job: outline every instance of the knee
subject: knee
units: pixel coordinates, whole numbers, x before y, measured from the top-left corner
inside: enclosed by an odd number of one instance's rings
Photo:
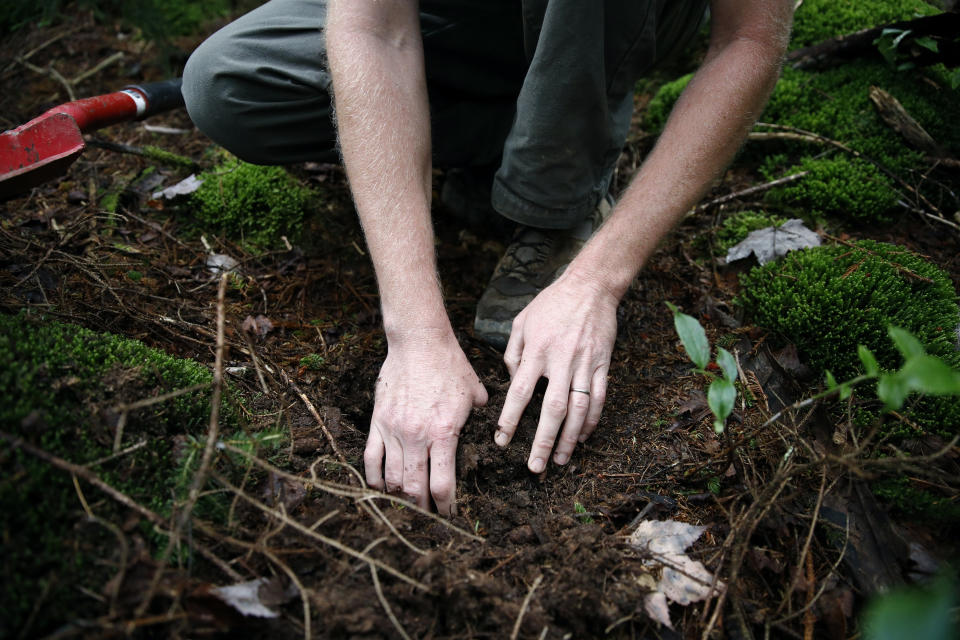
[[[224,48],[229,46],[229,41],[218,32],[202,43],[190,56],[184,68],[182,90],[186,109],[193,123],[212,140],[234,152],[235,141],[242,140],[245,136],[237,135],[238,123],[228,98],[230,91],[230,74],[228,70],[228,55]]]

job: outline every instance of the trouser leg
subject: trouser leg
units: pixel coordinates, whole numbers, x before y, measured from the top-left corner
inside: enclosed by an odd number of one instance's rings
[[[492,200],[494,208],[507,217],[527,225],[546,228],[570,228],[581,222],[607,193],[615,164],[627,136],[633,107],[633,85],[644,72],[651,69],[695,33],[706,4],[704,0],[607,0],[603,2],[584,2],[580,0],[524,0],[524,15],[530,65],[517,100],[517,116],[504,144],[503,161],[495,177]]]
[[[191,56],[184,72],[183,93],[191,119],[213,140],[247,161],[262,164],[286,164],[307,161],[337,161],[336,134],[332,118],[331,82],[327,67],[324,34],[326,2],[322,0],[273,0],[224,27],[203,43]],[[514,113],[514,102],[522,81],[525,64],[518,9],[512,1],[469,2],[421,1],[421,20],[431,112],[433,157],[438,166],[466,166],[498,162]]]

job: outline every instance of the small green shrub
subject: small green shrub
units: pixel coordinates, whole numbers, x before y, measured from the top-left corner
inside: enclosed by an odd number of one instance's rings
[[[865,610],[862,621],[862,639],[867,640],[903,640],[909,638],[922,638],[926,640],[956,640],[960,631],[956,616],[958,602],[957,577],[955,570],[942,569],[940,575],[929,584],[918,586],[902,586],[881,594],[875,595]]]
[[[41,320],[21,312],[18,316],[0,315],[0,428],[70,462],[87,465],[111,454],[119,405],[211,381],[211,372],[196,362],[175,358],[135,341],[62,323]],[[51,614],[38,617],[31,630],[33,636],[44,636],[66,617],[90,608],[92,602],[75,588],[81,584],[97,593],[116,569],[102,562],[116,550],[117,539],[107,530],[86,520],[69,475],[0,441],[0,539],[3,543],[0,566],[4,579],[0,589],[0,637],[15,636],[39,598],[45,581],[52,581],[43,609]],[[210,414],[209,389],[202,389],[128,413],[123,446],[145,439],[147,445],[114,461],[89,467],[109,484],[161,514],[168,514],[174,497],[182,494],[183,462],[175,452],[175,438],[205,432]],[[85,495],[99,517],[117,519],[123,510],[81,481]],[[225,404],[221,414],[224,426],[236,421],[236,410]],[[204,497],[197,510],[209,513],[215,500]]]
[[[282,167],[254,165],[232,158],[215,168],[200,175],[204,183],[191,195],[188,205],[199,222],[213,227],[230,237],[241,240],[252,248],[258,249],[278,244],[281,234],[295,240],[301,229],[304,216],[310,207],[313,191],[303,186]]]
[[[716,234],[716,250],[721,254],[725,254],[730,248],[743,240],[753,231],[773,226],[779,226],[785,223],[787,219],[779,216],[748,210],[744,210],[735,213],[725,219],[721,224]]]
[[[843,35],[867,28],[913,18],[917,15],[929,15],[937,12],[935,8],[923,0],[805,0],[795,12],[793,29],[791,37],[791,48],[798,48],[817,43],[835,36]]]
[[[931,355],[941,358],[950,366],[960,369],[960,354],[955,347],[956,331],[960,318],[956,293],[948,276],[936,266],[902,248],[893,245],[864,240],[854,246],[825,246],[790,253],[780,261],[756,268],[741,277],[742,291],[736,302],[743,305],[755,323],[778,332],[796,345],[811,366],[820,371],[831,371],[838,380],[854,377],[862,367],[857,346],[863,345],[875,354],[880,367],[886,371],[899,367],[901,356],[888,337],[887,326],[894,325],[910,331]],[[915,407],[914,418],[922,425],[937,431],[957,431],[960,427],[960,400],[953,398],[925,398]]]

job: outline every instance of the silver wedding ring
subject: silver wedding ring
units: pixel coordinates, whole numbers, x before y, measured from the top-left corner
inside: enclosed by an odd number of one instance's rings
[[[589,396],[590,395],[590,391],[585,389],[571,388],[571,391],[574,392],[585,394]]]

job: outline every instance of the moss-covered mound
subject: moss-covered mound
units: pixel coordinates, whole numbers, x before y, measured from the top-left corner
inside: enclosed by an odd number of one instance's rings
[[[309,211],[314,194],[311,190],[303,186],[282,167],[254,165],[232,158],[215,168],[200,175],[203,185],[192,194],[188,203],[189,211],[205,229],[212,229],[255,249],[282,246],[281,235],[293,241],[301,231],[305,214]]]
[[[67,324],[39,319],[23,313],[16,316],[0,315],[0,428],[70,462],[87,466],[111,485],[155,511],[168,514],[172,501],[189,479],[185,458],[191,450],[190,434],[203,434],[209,419],[209,387],[129,412],[121,448],[145,441],[146,445],[128,454],[101,463],[96,461],[112,455],[119,405],[211,381],[211,372],[196,362],[175,358],[137,342]],[[116,573],[119,547],[115,534],[87,519],[71,477],[0,440],[0,536],[3,552],[0,556],[0,637],[15,637],[42,597],[42,615],[33,620],[30,637],[44,636],[69,617],[94,617],[95,602],[80,592],[81,587],[99,594],[107,580]],[[100,518],[123,523],[120,508],[83,481],[79,483],[92,512]],[[145,537],[156,537],[151,525],[139,524]],[[224,423],[232,419],[232,412],[225,409]],[[209,512],[211,502],[199,506]]]
[[[912,18],[921,15],[930,15],[938,12],[931,4],[922,0],[805,0],[795,12],[793,32],[791,38],[791,48],[799,48],[817,43],[835,36],[847,34],[860,30]]]
[[[956,348],[956,330],[960,320],[957,295],[949,278],[942,270],[920,257],[894,245],[865,240],[853,246],[824,246],[791,253],[781,260],[752,270],[741,277],[742,291],[738,299],[756,324],[777,331],[795,344],[811,366],[821,371],[832,371],[840,381],[854,377],[862,367],[857,352],[858,345],[865,345],[876,355],[881,367],[890,370],[899,368],[901,359],[887,333],[888,325],[896,325],[913,333],[931,354],[939,357],[955,368],[960,368],[960,353]],[[916,409],[915,419],[932,430],[960,432],[960,398],[926,398]]]
[[[920,176],[930,168],[922,152],[913,149],[880,118],[868,95],[872,85],[891,93],[938,143],[955,154],[960,153],[960,128],[953,126],[959,114],[960,91],[955,90],[941,68],[924,69],[923,73],[900,71],[884,62],[850,62],[826,71],[802,71],[786,67],[760,120],[814,133],[839,142],[863,157],[815,142],[797,142],[774,146],[770,141],[750,144],[748,159],[761,160],[761,171],[768,180],[801,171],[809,172],[805,178],[768,192],[767,198],[774,206],[815,215],[827,215],[849,221],[881,223],[891,222],[903,209],[897,203],[916,201],[916,196],[890,176],[897,175],[932,201],[950,210],[956,207],[955,195]],[[860,3],[819,0],[803,3],[796,13],[793,41],[795,47],[877,25],[937,12],[921,0],[876,1]],[[686,76],[664,85],[649,103],[644,124],[653,131],[661,130],[674,104],[692,76]],[[940,180],[952,182],[955,193],[957,182],[948,176]]]
[[[762,121],[801,129],[838,141],[870,159],[856,157],[848,153],[832,150],[828,156],[819,155],[830,148],[814,144],[800,143],[789,145],[791,162],[776,166],[777,162],[767,162],[766,173],[771,177],[802,170],[810,171],[810,176],[770,193],[777,203],[795,206],[816,213],[841,215],[848,218],[872,221],[890,221],[899,198],[911,199],[912,195],[897,184],[883,169],[912,181],[908,172],[927,168],[922,153],[911,148],[883,122],[869,98],[870,86],[879,86],[896,97],[910,114],[936,139],[947,148],[960,148],[960,134],[948,115],[956,112],[960,93],[951,90],[944,84],[937,86],[914,73],[899,72],[884,63],[858,62],[820,72],[807,72],[786,68],[762,116]]]

